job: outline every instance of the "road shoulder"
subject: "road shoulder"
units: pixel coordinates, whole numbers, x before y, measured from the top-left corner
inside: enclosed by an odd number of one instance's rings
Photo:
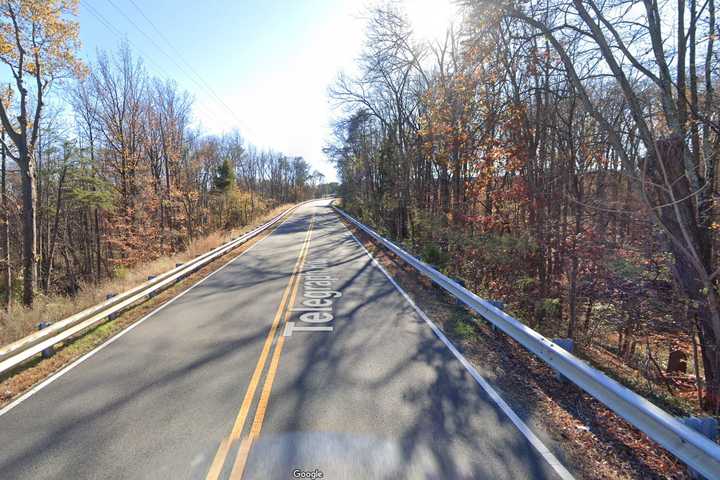
[[[463,355],[468,359],[532,429],[579,478],[684,478],[685,474],[682,464],[642,434],[577,387],[558,381],[551,369],[530,354],[514,341],[468,311],[389,251],[379,246],[359,230],[341,219],[408,295],[442,330]],[[644,444],[643,448],[637,448],[638,443]]]

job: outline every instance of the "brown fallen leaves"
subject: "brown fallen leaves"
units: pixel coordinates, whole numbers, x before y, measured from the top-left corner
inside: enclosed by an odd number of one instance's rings
[[[675,479],[689,478],[684,465],[643,434],[596,400],[573,385],[558,380],[551,369],[502,332],[494,330],[484,321],[475,321],[471,313],[456,305],[454,301],[392,253],[378,246],[360,231],[345,222],[365,246],[417,303],[443,330],[453,342],[473,364],[500,392],[503,397],[543,440],[550,438],[549,448],[562,451],[559,457],[574,474],[581,478],[625,479],[652,478]],[[474,329],[474,334],[461,336],[454,333],[453,324],[460,316]]]

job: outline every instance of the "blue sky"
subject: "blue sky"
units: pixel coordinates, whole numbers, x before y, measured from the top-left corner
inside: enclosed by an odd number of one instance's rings
[[[220,133],[238,128],[247,140],[261,147],[271,147],[288,155],[301,155],[330,180],[335,179],[334,171],[321,152],[329,135],[332,113],[326,90],[341,70],[351,71],[354,60],[361,51],[364,32],[363,14],[369,3],[360,0],[80,0],[80,31],[84,59],[93,61],[97,49],[115,50],[123,38],[127,38],[134,53],[142,57],[148,71],[153,75],[173,79],[195,98],[193,111],[196,122],[208,133]],[[438,16],[447,12],[447,0],[405,0],[419,32],[431,32],[445,22]]]

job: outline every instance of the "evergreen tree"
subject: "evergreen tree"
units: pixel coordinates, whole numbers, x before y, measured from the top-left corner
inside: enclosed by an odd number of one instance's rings
[[[229,160],[225,159],[221,165],[217,169],[214,181],[214,185],[216,190],[226,193],[232,189],[236,182],[236,175],[233,167]]]

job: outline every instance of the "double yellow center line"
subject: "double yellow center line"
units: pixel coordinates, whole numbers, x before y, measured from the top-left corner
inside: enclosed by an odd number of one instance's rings
[[[291,315],[291,308],[294,304],[300,280],[300,273],[305,262],[309,249],[310,241],[315,219],[314,213],[297,260],[266,339],[230,435],[223,439],[214,458],[206,478],[208,480],[215,480],[219,478],[229,452],[236,442],[240,439],[269,355],[274,341],[275,346],[257,406],[249,434],[243,437],[230,475],[230,479],[238,479],[242,477],[253,441],[259,436],[283,347],[285,338],[279,328],[281,319],[286,323]]]

